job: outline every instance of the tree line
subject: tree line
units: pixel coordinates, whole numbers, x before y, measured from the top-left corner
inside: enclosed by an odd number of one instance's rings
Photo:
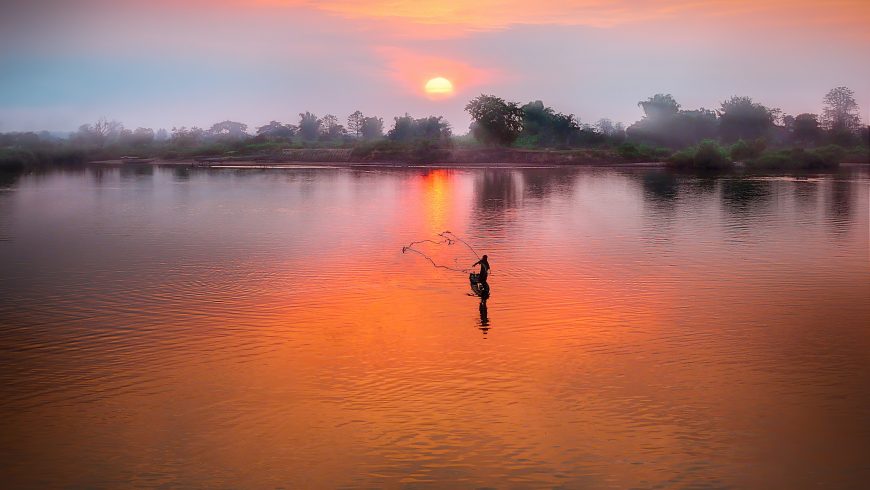
[[[610,142],[631,142],[675,149],[697,144],[704,140],[717,140],[724,143],[762,140],[775,145],[805,145],[836,144],[845,146],[868,143],[868,127],[861,124],[860,112],[852,90],[846,87],[836,87],[823,97],[823,111],[821,115],[808,113],[790,115],[777,108],[767,107],[747,96],[734,96],[722,102],[717,109],[684,109],[671,94],[656,94],[638,103],[644,114],[640,120],[626,128],[607,119],[601,119],[594,125],[581,124],[579,118],[572,114],[562,114],[538,101],[522,105],[491,95],[480,95],[468,103],[466,110],[473,118],[471,132],[477,140],[490,145],[510,146],[571,147]]]
[[[407,113],[393,118],[392,127],[387,129],[382,118],[355,111],[343,122],[333,114],[319,116],[308,111],[300,113],[294,123],[275,121],[251,129],[244,123],[226,120],[207,127],[174,127],[170,130],[145,128],[128,129],[120,122],[102,118],[93,123],[82,125],[65,140],[46,132],[0,133],[0,163],[24,159],[68,161],[115,157],[125,154],[173,158],[204,154],[268,151],[284,147],[369,147],[387,145],[391,147],[449,148],[458,144],[463,146],[553,149],[590,148],[617,148],[626,159],[664,158],[680,150],[711,141],[735,146],[736,156],[756,156],[766,148],[798,147],[809,148],[833,144],[845,147],[867,146],[870,139],[867,126],[863,125],[853,91],[846,87],[836,87],[822,98],[822,113],[789,115],[777,108],[768,107],[746,96],[730,97],[714,109],[686,109],[670,94],[656,94],[637,103],[643,112],[642,118],[629,126],[607,119],[585,125],[577,115],[562,113],[538,100],[521,105],[496,96],[483,94],[469,101],[465,107],[472,119],[468,136],[455,138],[450,124],[441,116],[413,117]]]

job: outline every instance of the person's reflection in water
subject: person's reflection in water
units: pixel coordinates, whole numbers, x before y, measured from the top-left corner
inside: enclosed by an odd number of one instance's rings
[[[479,306],[480,320],[479,328],[485,336],[489,329],[489,322],[487,306],[487,300],[482,297]]]

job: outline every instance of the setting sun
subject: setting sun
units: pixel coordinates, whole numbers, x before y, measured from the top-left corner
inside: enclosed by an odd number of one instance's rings
[[[429,80],[425,86],[425,92],[430,95],[439,96],[450,95],[455,91],[451,81],[442,77],[437,77]]]

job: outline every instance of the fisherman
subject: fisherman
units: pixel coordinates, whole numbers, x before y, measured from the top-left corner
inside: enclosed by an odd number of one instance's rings
[[[487,291],[488,289],[487,279],[490,269],[490,264],[489,266],[487,255],[483,255],[483,257],[478,261],[474,263],[471,267],[478,265],[480,265],[480,272],[478,276],[478,281]]]

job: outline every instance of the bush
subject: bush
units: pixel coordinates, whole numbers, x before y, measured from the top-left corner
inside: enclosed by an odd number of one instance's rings
[[[748,166],[755,168],[774,169],[815,169],[836,168],[842,161],[846,154],[844,149],[836,145],[829,145],[812,150],[806,150],[802,148],[798,148],[768,152],[748,162]]]
[[[696,146],[687,148],[680,151],[671,156],[668,161],[671,166],[679,168],[707,170],[723,169],[730,166],[732,162],[727,158],[725,149],[715,142],[711,140],[704,140]]]
[[[392,160],[401,158],[401,156],[405,154],[407,149],[405,145],[387,140],[377,140],[379,141],[363,142],[359,143],[352,149],[351,154],[352,158],[361,159],[384,158]]]
[[[751,143],[748,143],[744,140],[740,139],[734,144],[729,149],[730,158],[734,161],[743,161],[758,157],[763,153],[766,147],[766,142],[762,139],[757,139]]]
[[[516,148],[529,149],[535,148],[539,147],[539,135],[533,135],[523,134],[518,137],[514,142],[512,146]]]
[[[411,153],[411,160],[418,163],[433,163],[439,160],[443,160],[449,156],[449,151],[428,140],[421,140],[414,143]]]
[[[35,166],[48,165],[76,165],[84,163],[87,155],[83,150],[64,148],[28,150],[22,149],[0,149],[0,169],[11,170],[17,170]]]
[[[617,153],[625,160],[631,162],[640,162],[659,161],[669,156],[672,152],[666,148],[661,147],[653,148],[644,144],[638,144],[627,142],[617,146]]]

